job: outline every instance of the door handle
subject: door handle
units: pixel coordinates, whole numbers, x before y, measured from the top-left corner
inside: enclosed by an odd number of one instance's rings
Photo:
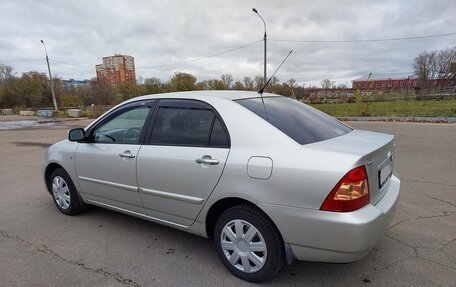
[[[196,163],[200,164],[217,165],[219,164],[219,160],[215,159],[212,159],[211,156],[207,156],[207,155],[201,158],[195,159]]]
[[[132,153],[128,150],[124,151],[123,153],[119,153],[119,156],[123,158],[135,158],[135,154]]]

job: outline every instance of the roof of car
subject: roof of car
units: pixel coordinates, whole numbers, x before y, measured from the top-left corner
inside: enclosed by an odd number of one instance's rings
[[[247,91],[242,91],[220,90],[208,90],[204,91],[192,91],[178,92],[155,94],[147,95],[140,97],[134,99],[137,100],[158,98],[187,98],[216,97],[225,98],[231,100],[235,100],[260,97],[259,92]],[[263,96],[279,96],[277,95],[268,93],[264,93]]]

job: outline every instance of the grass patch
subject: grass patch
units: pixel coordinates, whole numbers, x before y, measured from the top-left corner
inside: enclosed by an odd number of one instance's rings
[[[384,102],[370,102],[369,104],[371,108],[370,112],[370,116],[402,117],[456,117],[456,99],[449,99],[445,100],[434,100],[412,101]],[[338,104],[312,104],[310,105],[334,117],[340,117],[361,116],[359,104],[355,103],[342,103]]]

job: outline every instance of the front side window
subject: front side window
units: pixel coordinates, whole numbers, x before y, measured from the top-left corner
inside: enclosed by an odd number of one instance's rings
[[[336,120],[328,115],[306,105],[298,101],[283,97],[264,97],[262,102],[262,98],[254,98],[238,100],[236,102],[258,115],[285,134],[300,144],[307,144],[325,140],[349,133],[352,129]]]
[[[145,122],[150,110],[150,108],[146,106],[142,106],[124,112],[116,116],[96,129],[93,134],[93,142],[98,143],[130,144],[139,144],[141,134],[143,130]]]

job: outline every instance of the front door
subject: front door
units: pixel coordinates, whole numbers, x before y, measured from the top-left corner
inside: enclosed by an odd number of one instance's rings
[[[192,224],[209,196],[215,187],[222,174],[229,151],[229,138],[224,125],[220,118],[211,106],[202,102],[189,100],[160,100],[149,138],[142,147],[138,156],[138,184],[146,211],[149,216],[187,226]]]
[[[135,212],[144,213],[136,179],[136,169],[137,157],[141,147],[141,142],[145,134],[144,127],[152,106],[152,102],[137,102],[122,107],[109,115],[90,132],[90,142],[80,144],[76,152],[75,160],[77,175],[81,190],[87,199],[93,203],[111,206]]]

